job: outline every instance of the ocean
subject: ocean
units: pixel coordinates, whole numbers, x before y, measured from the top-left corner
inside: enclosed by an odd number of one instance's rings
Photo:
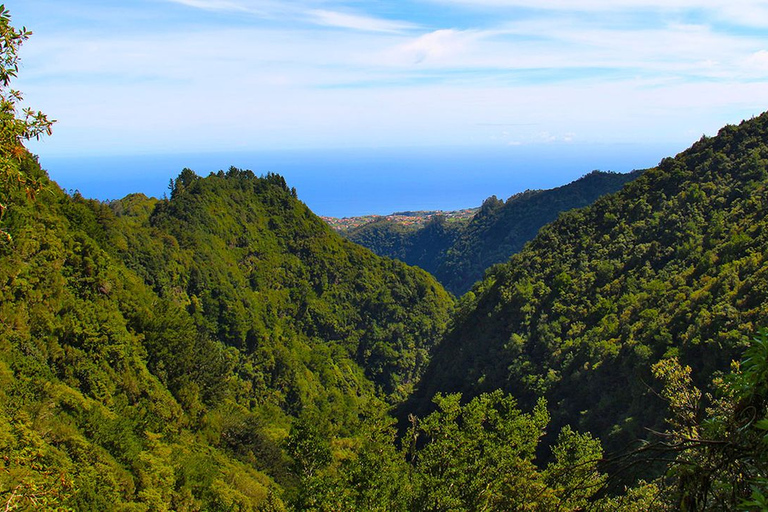
[[[202,176],[233,166],[251,170],[258,174],[273,172],[283,175],[289,186],[297,188],[298,196],[318,215],[341,217],[389,213],[412,210],[454,210],[478,206],[491,194],[503,199],[527,189],[553,188],[570,182],[593,170],[622,172],[653,167],[664,157],[671,156],[685,148],[659,144],[548,144],[509,147],[292,150],[158,155],[58,157],[41,155],[40,162],[58,184],[67,191],[79,191],[83,196],[103,200],[117,199],[135,191],[160,198],[167,192],[169,182],[186,166]]]

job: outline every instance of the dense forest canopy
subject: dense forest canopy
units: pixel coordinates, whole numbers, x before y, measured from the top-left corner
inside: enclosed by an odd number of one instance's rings
[[[43,193],[30,200],[22,190],[3,198],[9,206],[3,226],[14,238],[5,244],[0,272],[4,293],[1,319],[7,344],[2,355],[8,370],[7,402],[10,420],[26,424],[22,415],[49,409],[52,423],[70,426],[61,439],[46,440],[59,448],[53,467],[84,468],[69,471],[78,509],[99,509],[97,494],[115,502],[145,503],[140,482],[106,493],[85,470],[97,463],[113,467],[104,478],[118,478],[110,471],[131,471],[152,445],[165,454],[158,462],[173,480],[184,465],[176,448],[212,454],[202,463],[211,479],[227,468],[239,474],[240,459],[252,462],[251,472],[266,500],[275,479],[290,484],[289,459],[280,446],[288,436],[293,417],[311,417],[327,437],[352,435],[362,419],[386,410],[384,403],[404,397],[419,374],[446,325],[452,303],[449,296],[426,272],[377,256],[342,239],[298,201],[279,175],[258,176],[236,169],[203,179],[186,170],[177,178],[170,200],[156,200],[137,195],[107,204],[66,195],[50,182],[31,156],[25,156],[20,171],[43,184]],[[86,460],[62,447],[73,435],[101,455]],[[195,494],[191,508],[225,498]],[[183,498],[171,494],[156,499],[179,506]],[[81,488],[88,479],[95,487],[93,496]],[[165,483],[146,481],[146,490]]]
[[[667,158],[618,193],[604,197],[591,206],[561,215],[508,263],[498,266],[463,299],[453,328],[432,361],[419,396],[425,405],[436,391],[462,391],[470,395],[501,388],[515,394],[523,404],[534,404],[537,397],[546,396],[554,406],[556,424],[571,424],[598,434],[609,447],[618,447],[642,436],[646,427],[661,428],[664,408],[649,391],[650,367],[660,359],[675,356],[696,369],[702,383],[714,372],[727,370],[731,361],[742,351],[745,339],[768,322],[768,296],[764,293],[768,250],[765,221],[768,150],[768,114],[724,129],[714,138],[705,137],[675,158]]]

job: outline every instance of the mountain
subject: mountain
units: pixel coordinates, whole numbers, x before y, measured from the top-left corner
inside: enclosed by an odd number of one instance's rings
[[[738,372],[718,380],[719,397],[703,407],[688,379],[692,366],[699,386],[728,365],[768,314],[765,212],[768,175],[768,115],[721,131],[589,207],[563,214],[506,264],[497,266],[461,300],[448,333],[442,336],[453,306],[449,296],[426,272],[380,257],[339,237],[300,202],[281,177],[233,169],[203,178],[185,169],[173,183],[170,200],[134,195],[107,204],[67,195],[48,179],[32,156],[23,156],[0,192],[3,215],[0,249],[0,498],[8,510],[68,507],[77,510],[468,510],[667,510],[677,502],[692,510],[711,493],[713,510],[764,501],[760,480],[766,408],[767,337],[755,342]],[[630,444],[665,416],[656,393],[668,401],[677,416],[662,448],[677,469],[670,476],[612,495],[599,492],[609,481],[597,463],[604,460],[602,448]],[[386,402],[397,403],[422,374],[416,394],[399,409],[410,414],[410,428],[397,440]],[[662,390],[649,392],[658,375],[668,382]]]
[[[109,233],[120,256],[159,294],[185,305],[200,329],[228,345],[253,354],[296,338],[308,346],[331,346],[355,360],[383,393],[405,395],[421,370],[448,321],[451,299],[426,272],[381,258],[341,238],[305,206],[286,185],[282,177],[270,174],[260,179],[251,172],[233,168],[201,179],[188,169],[181,173],[167,202],[156,202],[150,213],[141,198],[130,197],[110,205],[119,220],[129,218],[135,227],[135,234],[122,227]]]
[[[485,271],[495,264],[505,262],[513,254],[520,251],[526,242],[532,239],[541,227],[557,218],[561,212],[589,205],[603,195],[614,192],[640,175],[642,170],[624,174],[609,172],[594,171],[571,183],[550,190],[530,190],[510,197],[506,202],[493,197],[487,199],[469,222],[450,222],[438,215],[423,227],[408,228],[395,221],[379,220],[342,232],[347,238],[374,251],[380,255],[399,259],[409,264],[418,266],[432,273],[448,290],[457,295],[465,293],[474,283],[482,278]]]
[[[419,444],[398,443],[386,401],[399,400],[421,372],[448,319],[453,301],[426,272],[376,255],[341,238],[306,208],[278,175],[257,176],[235,168],[203,178],[185,169],[174,182],[170,199],[155,199],[136,194],[108,204],[66,194],[52,182],[28,154],[10,174],[35,187],[7,182],[0,195],[4,237],[0,245],[0,290],[0,502],[6,509],[279,511],[286,510],[391,510],[468,509],[480,503],[492,508],[513,509],[536,503],[538,509],[578,510],[603,481],[594,461],[602,454],[597,439],[563,429],[555,462],[540,468],[534,463],[536,447],[549,418],[543,403],[524,413],[513,398],[498,393],[463,405],[453,396],[438,401],[442,410],[414,423],[410,437]]]
[[[0,126],[0,506],[5,510],[227,511],[344,510],[386,511],[489,510],[576,511],[765,510],[768,505],[766,434],[768,427],[768,329],[746,342],[768,316],[768,238],[764,215],[768,204],[768,114],[724,129],[591,206],[563,214],[507,263],[496,266],[455,306],[449,294],[425,271],[377,255],[340,237],[301,203],[282,177],[232,168],[203,178],[186,168],[171,185],[171,197],[158,200],[137,194],[107,204],[64,193],[25,150],[22,142],[49,132],[52,123],[41,113],[16,109],[22,93],[8,89],[18,70],[17,49],[29,34],[11,27],[9,13],[0,5],[2,122]],[[661,471],[628,487],[612,485],[605,462],[624,461],[618,472],[652,463]],[[632,444],[649,425],[655,437],[627,456],[605,457],[602,445]],[[389,409],[397,403],[408,423],[399,438]],[[670,407],[663,433],[658,429],[663,416],[660,398]],[[741,362],[727,363],[746,346]]]
[[[302,204],[278,175],[259,176],[235,168],[203,178],[185,169],[175,182],[170,199],[158,200],[135,194],[109,204],[67,195],[52,182],[29,154],[16,163],[0,191],[3,237],[0,241],[0,441],[0,497],[7,509],[66,506],[78,510],[280,510],[299,484],[297,465],[303,452],[290,449],[291,442],[319,431],[326,440],[355,438],[364,423],[380,421],[391,402],[405,395],[418,377],[449,318],[453,300],[426,272],[380,257],[341,238]],[[311,429],[297,430],[304,421]]]
[[[602,197],[591,206],[561,214],[506,264],[497,266],[462,299],[453,327],[436,352],[411,405],[426,411],[435,392],[462,392],[466,398],[501,388],[519,398],[524,408],[543,396],[549,401],[554,425],[570,424],[599,436],[607,447],[614,451],[648,435],[646,428],[662,431],[665,403],[652,392],[651,366],[674,356],[693,369],[697,384],[706,383],[715,372],[726,370],[758,328],[768,324],[768,226],[765,215],[768,206],[768,113],[735,126],[726,126],[714,137],[704,137],[676,158],[667,158],[616,193]]]

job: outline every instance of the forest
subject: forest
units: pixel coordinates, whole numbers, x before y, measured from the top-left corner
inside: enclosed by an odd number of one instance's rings
[[[495,265],[458,299],[425,270],[375,254],[335,233],[303,203],[282,176],[234,168],[203,176],[184,168],[161,199],[134,194],[106,203],[63,191],[23,146],[30,139],[50,134],[53,122],[42,113],[19,107],[23,95],[10,87],[18,71],[18,50],[30,34],[13,26],[8,12],[1,8],[0,125],[0,504],[5,510],[142,511],[480,511],[641,511],[768,510],[768,314],[768,113],[726,128],[652,168],[626,178],[624,187],[560,215],[506,261]],[[525,196],[483,209],[507,208]]]
[[[397,259],[429,271],[449,291],[457,296],[464,295],[493,265],[505,262],[535,236],[541,227],[555,220],[560,213],[589,205],[603,195],[618,191],[624,184],[637,178],[643,171],[639,170],[625,174],[612,172],[594,171],[569,184],[549,190],[529,190],[516,194],[504,201],[492,196],[485,200],[476,214],[467,220],[451,220],[435,215],[425,226],[403,226],[399,223],[384,218],[341,232],[345,237],[370,249],[378,255]]]

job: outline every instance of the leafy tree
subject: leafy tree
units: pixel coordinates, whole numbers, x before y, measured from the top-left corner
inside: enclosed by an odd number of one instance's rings
[[[407,437],[411,445],[409,454],[415,468],[417,486],[412,509],[437,511],[446,510],[581,510],[601,487],[603,479],[596,467],[602,455],[599,442],[586,435],[581,435],[564,428],[554,449],[556,460],[542,473],[534,463],[536,450],[549,420],[545,402],[540,400],[531,413],[522,413],[511,396],[496,391],[489,394],[483,394],[462,405],[460,395],[437,395],[434,400],[438,410],[415,422]]]
[[[19,112],[18,105],[24,98],[20,92],[11,88],[11,82],[17,75],[19,68],[19,49],[32,33],[25,28],[17,29],[11,25],[11,15],[4,5],[0,5],[0,223],[7,209],[8,189],[22,189],[30,198],[41,189],[41,182],[30,177],[19,169],[19,162],[27,154],[22,142],[51,133],[51,127],[54,121],[49,120],[46,115],[41,112],[26,108]],[[0,237],[10,240],[10,234],[0,228]]]
[[[673,456],[667,475],[662,481],[665,486],[664,498],[681,510],[694,511],[743,509],[748,510],[768,510],[766,471],[768,467],[768,359],[768,331],[762,331],[752,341],[740,363],[734,362],[732,373],[713,380],[714,394],[702,393],[691,381],[691,368],[680,364],[676,358],[662,360],[654,366],[654,373],[664,384],[661,396],[667,400],[670,409],[669,428],[663,433],[657,433],[658,439],[643,448],[642,454]]]

